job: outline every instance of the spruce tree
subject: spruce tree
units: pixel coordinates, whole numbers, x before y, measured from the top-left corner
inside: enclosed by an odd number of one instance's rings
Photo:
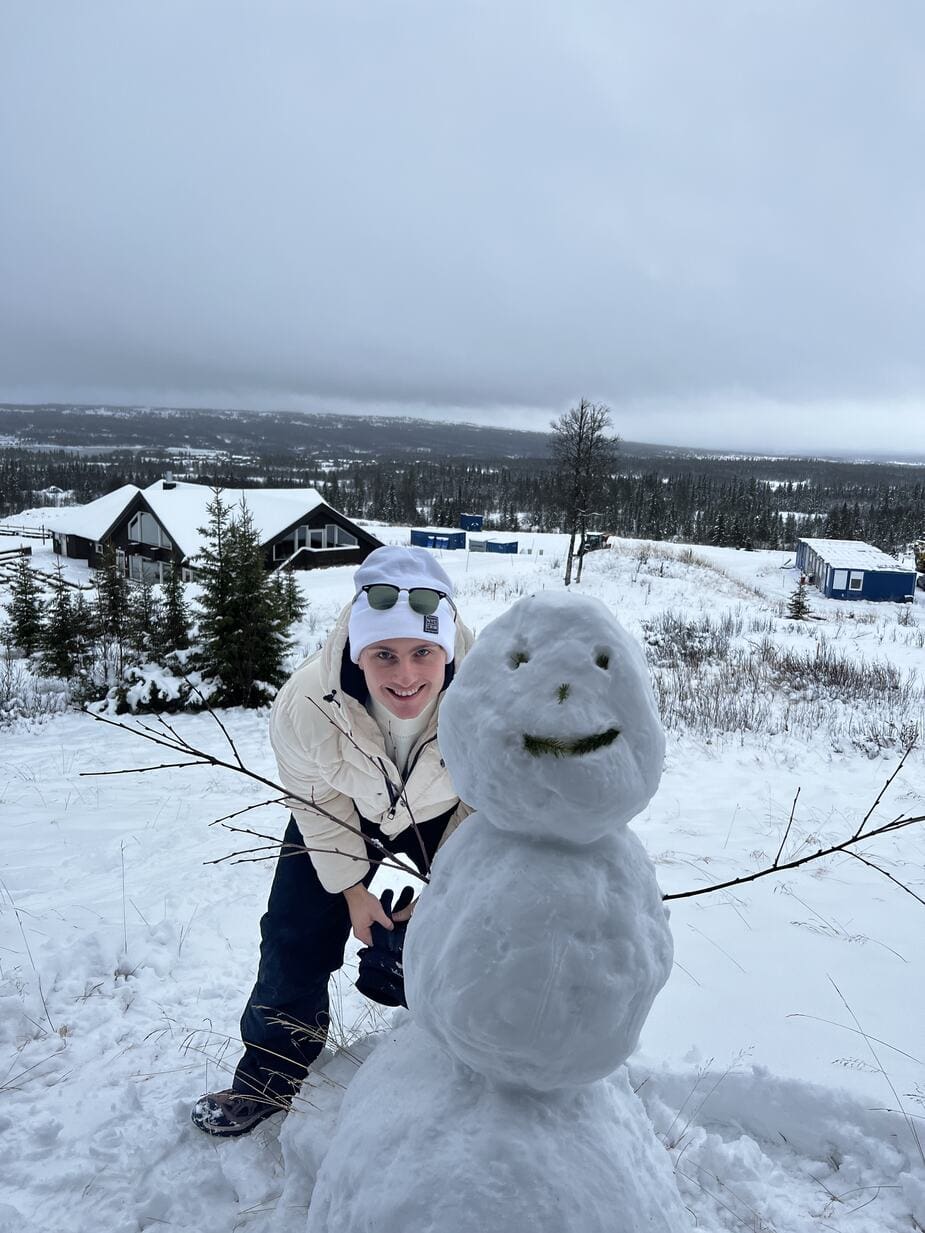
[[[791,595],[788,602],[788,615],[791,620],[805,620],[810,611],[810,606],[806,594],[805,585],[801,578]]]
[[[186,650],[190,644],[190,612],[186,602],[184,585],[180,568],[172,562],[167,571],[162,587],[163,595],[160,626],[157,634],[156,645],[157,653],[161,656],[173,650]]]
[[[155,594],[153,587],[149,579],[143,575],[139,583],[130,591],[126,627],[126,639],[131,648],[146,658],[156,656],[159,646],[159,635],[162,622],[162,603],[159,596]]]
[[[107,676],[122,679],[127,661],[132,629],[128,581],[119,563],[114,547],[109,543],[104,552],[101,567],[96,571],[95,582],[97,591],[96,618],[107,670]]]
[[[388,523],[393,525],[399,522],[399,510],[397,496],[394,482],[390,481],[386,494],[384,520]]]
[[[279,587],[265,570],[263,550],[249,510],[244,503],[232,517],[218,492],[209,508],[210,524],[205,530],[207,545],[199,559],[202,584],[199,624],[201,647],[195,664],[202,674],[219,682],[216,700],[220,705],[260,706],[269,701],[285,677],[283,658],[288,645],[285,632],[288,623],[279,597]]]
[[[92,619],[85,601],[79,593],[75,598],[64,582],[60,560],[56,565],[56,576],[53,585],[54,592],[41,633],[41,670],[70,682],[80,676],[86,666],[92,634]]]
[[[303,597],[293,570],[283,570],[273,575],[279,609],[287,627],[303,618],[308,603]]]
[[[7,610],[9,621],[9,635],[13,644],[28,656],[38,649],[40,643],[43,605],[42,594],[31,565],[30,558],[24,555],[18,558],[13,578],[10,601]]]

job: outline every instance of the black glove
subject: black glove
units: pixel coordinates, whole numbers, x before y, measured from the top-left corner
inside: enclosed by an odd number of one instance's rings
[[[386,929],[383,925],[373,922],[370,928],[372,945],[358,951],[359,969],[356,986],[363,995],[386,1006],[406,1006],[404,987],[402,957],[407,921],[393,922],[392,930]],[[383,910],[390,918],[409,904],[414,896],[413,887],[405,886],[393,908],[391,890],[385,890],[380,899]]]

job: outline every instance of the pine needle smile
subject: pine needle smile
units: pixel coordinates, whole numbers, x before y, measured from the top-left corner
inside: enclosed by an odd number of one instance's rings
[[[550,754],[555,757],[576,756],[587,754],[612,744],[620,734],[620,729],[611,728],[602,733],[581,738],[571,741],[566,741],[559,738],[545,738],[524,734],[524,749],[534,757],[544,754]]]

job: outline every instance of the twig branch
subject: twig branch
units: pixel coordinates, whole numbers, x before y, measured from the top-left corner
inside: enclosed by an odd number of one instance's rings
[[[185,678],[193,691],[198,694],[205,709],[217,724],[225,737],[231,749],[238,767],[244,770],[244,765],[241,759],[234,742],[229,732],[207,700],[201,689]]]
[[[925,899],[918,895],[902,882],[887,871],[867,858],[857,852],[846,849],[846,854],[850,856],[879,873],[899,887],[899,888],[925,906]],[[862,836],[863,839],[869,836]]]
[[[81,777],[101,777],[131,774],[138,774],[165,769],[172,769],[203,765],[199,759],[186,762],[159,764],[151,766],[124,768],[109,771],[81,772]]]
[[[286,801],[286,797],[278,797],[252,804],[210,822],[210,826],[224,824],[234,818],[242,815],[247,812],[273,805],[282,804]]]
[[[904,752],[896,768],[886,781],[883,787],[867,813],[862,820],[853,838],[855,839],[860,837],[866,824],[876,809],[884,795],[896,777],[901,771],[906,760],[914,748],[914,744],[910,743]]]
[[[776,856],[774,861],[773,868],[777,868],[794,820],[797,802],[802,788],[798,787],[794,799],[790,815],[786,829]]]
[[[423,875],[417,870],[410,871],[408,867],[393,857],[374,859],[370,859],[368,855],[361,856],[334,848],[319,848],[306,845],[295,846],[276,839],[276,842],[242,852],[229,853],[217,859],[202,862],[206,865],[216,865],[228,862],[233,864],[244,863],[256,863],[267,860],[296,857],[306,853],[316,853],[333,854],[381,868],[393,868],[403,873],[423,880]],[[243,834],[254,835],[254,832],[237,828],[227,828]],[[268,854],[261,856],[252,854],[264,851]]]

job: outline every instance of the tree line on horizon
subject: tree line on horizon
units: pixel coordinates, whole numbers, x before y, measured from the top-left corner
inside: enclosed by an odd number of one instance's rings
[[[588,528],[626,537],[788,550],[800,536],[861,539],[892,553],[925,536],[925,479],[921,468],[898,469],[877,464],[805,463],[805,480],[773,481],[742,473],[742,460],[689,459],[644,466],[637,458],[624,458],[617,447],[613,465],[590,507]],[[175,477],[226,488],[316,486],[327,501],[348,516],[405,525],[456,526],[461,513],[484,514],[488,530],[555,532],[566,529],[568,498],[562,469],[552,459],[350,459],[336,465],[311,465],[276,456],[228,460],[200,459]],[[145,488],[172,466],[169,458],[144,455],[85,457],[61,451],[0,449],[0,517],[11,518],[20,510],[44,503],[41,494],[53,485],[68,493],[68,503],[82,504],[130,482]]]

